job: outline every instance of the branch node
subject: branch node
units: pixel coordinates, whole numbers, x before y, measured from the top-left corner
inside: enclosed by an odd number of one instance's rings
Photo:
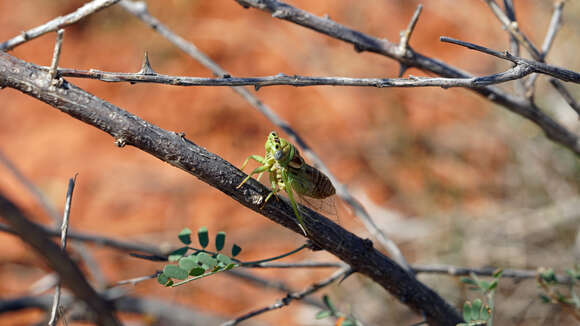
[[[126,144],[126,139],[122,137],[117,137],[119,138],[116,138],[114,142],[117,147],[121,148],[125,146]]]

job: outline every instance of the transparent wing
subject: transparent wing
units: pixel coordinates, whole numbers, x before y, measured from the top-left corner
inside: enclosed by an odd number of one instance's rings
[[[295,197],[296,201],[302,205],[306,206],[315,211],[334,221],[335,223],[340,224],[340,221],[336,205],[336,195],[331,196],[323,199],[318,199],[305,196],[297,193]]]

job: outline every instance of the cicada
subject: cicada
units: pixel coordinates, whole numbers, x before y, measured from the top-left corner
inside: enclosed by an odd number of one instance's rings
[[[251,158],[262,165],[253,170],[236,188],[240,188],[253,175],[258,174],[258,181],[266,171],[269,175],[271,187],[271,191],[263,202],[265,203],[273,196],[277,196],[279,191],[284,190],[288,195],[293,211],[297,218],[300,227],[305,235],[307,234],[303,221],[302,216],[298,208],[294,194],[295,193],[300,197],[304,196],[316,199],[323,199],[332,196],[336,193],[335,189],[330,180],[324,173],[306,163],[295,146],[279,136],[273,130],[268,136],[265,146],[265,156],[253,155],[249,156],[244,162],[241,167],[242,171]]]

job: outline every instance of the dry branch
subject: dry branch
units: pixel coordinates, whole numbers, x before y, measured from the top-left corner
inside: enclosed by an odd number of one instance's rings
[[[33,223],[28,220],[20,210],[10,201],[2,195],[0,195],[0,216],[6,220],[11,225],[18,236],[35,250],[53,270],[57,272],[62,283],[70,289],[76,297],[84,301],[94,313],[94,317],[100,325],[109,326],[114,326],[121,325],[113,313],[112,306],[95,291],[88,282],[78,267],[67,254],[60,249],[57,245],[44,235],[42,231]],[[0,76],[0,81],[4,80]]]
[[[327,35],[337,39],[354,45],[356,51],[367,51],[386,56],[395,60],[406,67],[414,67],[434,73],[444,77],[453,78],[472,78],[469,74],[442,62],[419,53],[410,48],[403,54],[399,54],[398,45],[383,39],[379,39],[365,34],[335,22],[327,18],[318,17],[308,12],[276,0],[234,0],[247,9],[251,7],[270,13],[275,18],[285,20]],[[526,99],[514,96],[492,86],[473,88],[471,90],[517,114],[531,121],[541,128],[549,139],[566,147],[580,156],[580,141],[579,136],[574,134],[543,112],[532,102]]]
[[[248,181],[239,191],[234,188],[243,180],[245,174],[228,162],[187,140],[183,134],[166,131],[141,119],[136,116],[90,94],[64,80],[60,87],[50,87],[47,78],[48,73],[40,67],[20,60],[5,53],[0,53],[0,86],[17,89],[113,136],[118,146],[131,145],[141,149],[160,159],[193,175],[223,192],[243,205],[300,234],[292,209],[285,200],[270,201],[261,209],[263,199],[270,190],[255,180]],[[369,240],[364,240],[345,230],[331,221],[305,208],[304,221],[315,245],[333,254],[348,264],[356,271],[369,277],[409,307],[422,315],[433,325],[455,325],[463,320],[457,312],[432,290],[424,285],[397,264],[373,248],[373,243]]]

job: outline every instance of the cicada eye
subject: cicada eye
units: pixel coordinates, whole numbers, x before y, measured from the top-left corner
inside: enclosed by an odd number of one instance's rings
[[[274,157],[277,161],[281,159],[283,155],[283,151],[281,150],[276,150],[274,153]]]

